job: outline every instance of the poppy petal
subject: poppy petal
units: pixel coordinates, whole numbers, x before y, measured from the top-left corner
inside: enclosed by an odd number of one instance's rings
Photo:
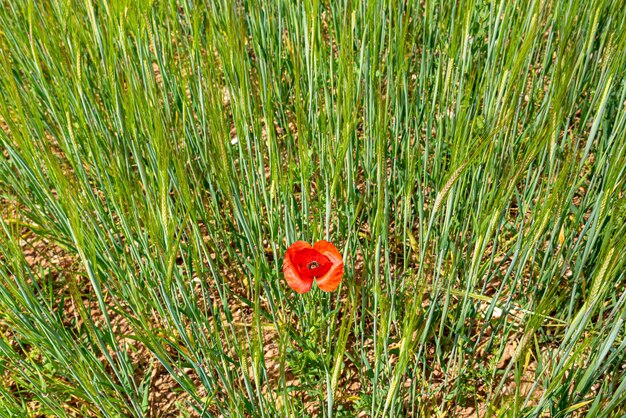
[[[320,277],[327,273],[333,265],[332,261],[327,257],[312,248],[303,248],[291,257],[291,261],[301,277],[312,278]]]
[[[344,271],[344,264],[343,263],[333,266],[326,274],[317,280],[317,284],[319,288],[323,291],[327,292],[331,292],[337,289],[342,279]]]
[[[336,290],[340,283],[344,272],[344,262],[341,254],[333,244],[324,240],[320,240],[314,244],[313,248],[330,259],[333,265],[329,271],[323,276],[317,279],[317,285],[322,291],[329,292]]]
[[[313,279],[304,277],[299,274],[293,261],[293,256],[301,250],[307,248],[312,248],[309,244],[303,241],[295,241],[288,249],[284,257],[282,270],[288,285],[295,291],[300,294],[308,292],[312,288]]]

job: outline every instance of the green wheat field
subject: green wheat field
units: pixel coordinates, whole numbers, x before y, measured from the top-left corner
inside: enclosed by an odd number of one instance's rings
[[[626,6],[619,0],[0,0],[0,417],[618,417],[626,415]],[[296,241],[332,241],[343,257],[346,272],[337,291],[297,294],[287,284],[281,268],[287,247]]]

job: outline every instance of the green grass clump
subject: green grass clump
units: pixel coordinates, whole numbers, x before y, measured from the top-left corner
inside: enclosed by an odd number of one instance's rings
[[[0,416],[40,416],[346,416],[621,416],[626,410],[626,14],[621,1],[361,1],[26,0],[0,2],[0,379]],[[346,274],[338,292],[297,295],[287,287],[281,272],[282,257],[290,242],[330,239],[344,255]]]

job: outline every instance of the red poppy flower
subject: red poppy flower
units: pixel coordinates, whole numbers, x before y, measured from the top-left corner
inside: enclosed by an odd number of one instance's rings
[[[311,288],[314,280],[316,280],[318,287],[325,292],[330,292],[335,290],[340,284],[344,270],[344,265],[342,256],[334,245],[324,240],[320,240],[312,246],[304,241],[296,241],[289,247],[284,257],[283,264],[283,272],[289,286],[298,293],[307,293]]]

